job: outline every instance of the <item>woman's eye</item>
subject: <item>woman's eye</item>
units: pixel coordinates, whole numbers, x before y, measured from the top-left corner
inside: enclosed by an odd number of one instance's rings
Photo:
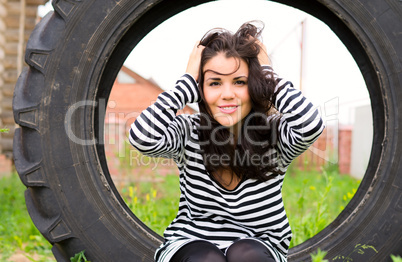
[[[218,86],[221,84],[218,82],[212,82],[208,85],[213,86]]]
[[[235,83],[235,85],[244,85],[247,83],[245,81],[241,80],[237,80]]]

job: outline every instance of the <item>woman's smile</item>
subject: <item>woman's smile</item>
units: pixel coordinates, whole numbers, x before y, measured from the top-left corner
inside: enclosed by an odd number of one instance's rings
[[[223,106],[218,106],[220,109],[222,113],[231,114],[235,112],[238,108],[240,106],[234,105],[225,105]]]

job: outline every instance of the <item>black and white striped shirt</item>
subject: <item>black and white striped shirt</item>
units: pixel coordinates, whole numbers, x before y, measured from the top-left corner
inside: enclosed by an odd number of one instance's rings
[[[186,74],[177,81],[175,88],[159,95],[157,101],[145,110],[141,114],[131,126],[129,138],[131,144],[144,154],[155,157],[173,158],[177,164],[180,172],[180,188],[181,192],[178,215],[164,232],[165,241],[157,251],[155,255],[155,261],[168,261],[180,247],[194,240],[206,240],[216,244],[223,252],[235,241],[242,238],[252,238],[264,244],[278,261],[286,261],[287,252],[291,238],[291,231],[283,204],[281,192],[284,175],[279,175],[275,178],[265,182],[249,179],[241,181],[235,189],[229,190],[223,187],[208,174],[204,165],[198,141],[199,114],[176,116],[177,111],[184,108],[187,103],[199,102],[201,98],[197,87],[197,83],[191,75]],[[301,92],[293,88],[292,84],[282,79],[276,87],[277,94],[274,103],[281,116],[279,124],[279,139],[276,147],[268,150],[267,154],[275,157],[273,161],[277,161],[279,170],[284,174],[291,161],[309,147],[318,137],[324,128],[322,120],[317,109],[303,96]],[[267,71],[271,67],[265,67]]]

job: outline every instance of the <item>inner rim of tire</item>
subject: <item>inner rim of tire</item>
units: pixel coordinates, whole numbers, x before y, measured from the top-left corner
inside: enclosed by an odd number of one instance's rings
[[[373,139],[371,155],[365,175],[355,195],[345,208],[332,223],[314,237],[299,245],[291,249],[294,251],[303,250],[334,230],[359,204],[367,191],[375,175],[376,170],[379,163],[382,151],[382,141],[384,140],[385,128],[384,105],[380,88],[380,83],[377,75],[365,49],[359,41],[356,35],[332,12],[328,8],[314,0],[303,1],[281,0],[274,1],[297,8],[315,17],[328,25],[348,49],[358,65],[365,80],[370,96],[372,106],[373,122]],[[164,4],[163,8],[157,5],[137,20],[122,37],[115,47],[111,56],[104,69],[104,73],[101,78],[99,91],[96,96],[96,102],[101,99],[108,100],[114,81],[119,71],[125,60],[131,51],[139,42],[142,38],[158,25],[172,16],[192,6],[210,1],[196,1],[191,3],[181,0],[171,4]],[[107,165],[104,146],[103,144],[97,144],[97,150],[101,166],[109,184],[117,197],[121,205],[134,217],[115,187],[109,172]],[[95,120],[94,126],[96,130],[94,131],[97,141],[103,141],[103,133],[104,119]],[[158,237],[156,233],[150,232]]]

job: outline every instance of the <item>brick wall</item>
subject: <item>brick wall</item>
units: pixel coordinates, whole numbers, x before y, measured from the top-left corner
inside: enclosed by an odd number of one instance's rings
[[[326,127],[320,137],[312,144],[308,150],[307,150],[292,162],[297,166],[298,169],[307,170],[320,170],[321,167],[326,165],[331,155],[334,150],[334,134],[332,130]]]
[[[351,155],[352,149],[351,151],[352,143],[352,127],[347,126],[339,129],[338,151],[339,161],[339,172],[342,174],[350,174],[351,160]]]
[[[339,168],[339,173],[344,174],[350,174],[352,137],[352,126],[342,126],[338,129],[325,127],[323,134],[318,139],[310,148],[293,161],[299,169],[306,170],[319,170],[329,163],[337,164]]]

